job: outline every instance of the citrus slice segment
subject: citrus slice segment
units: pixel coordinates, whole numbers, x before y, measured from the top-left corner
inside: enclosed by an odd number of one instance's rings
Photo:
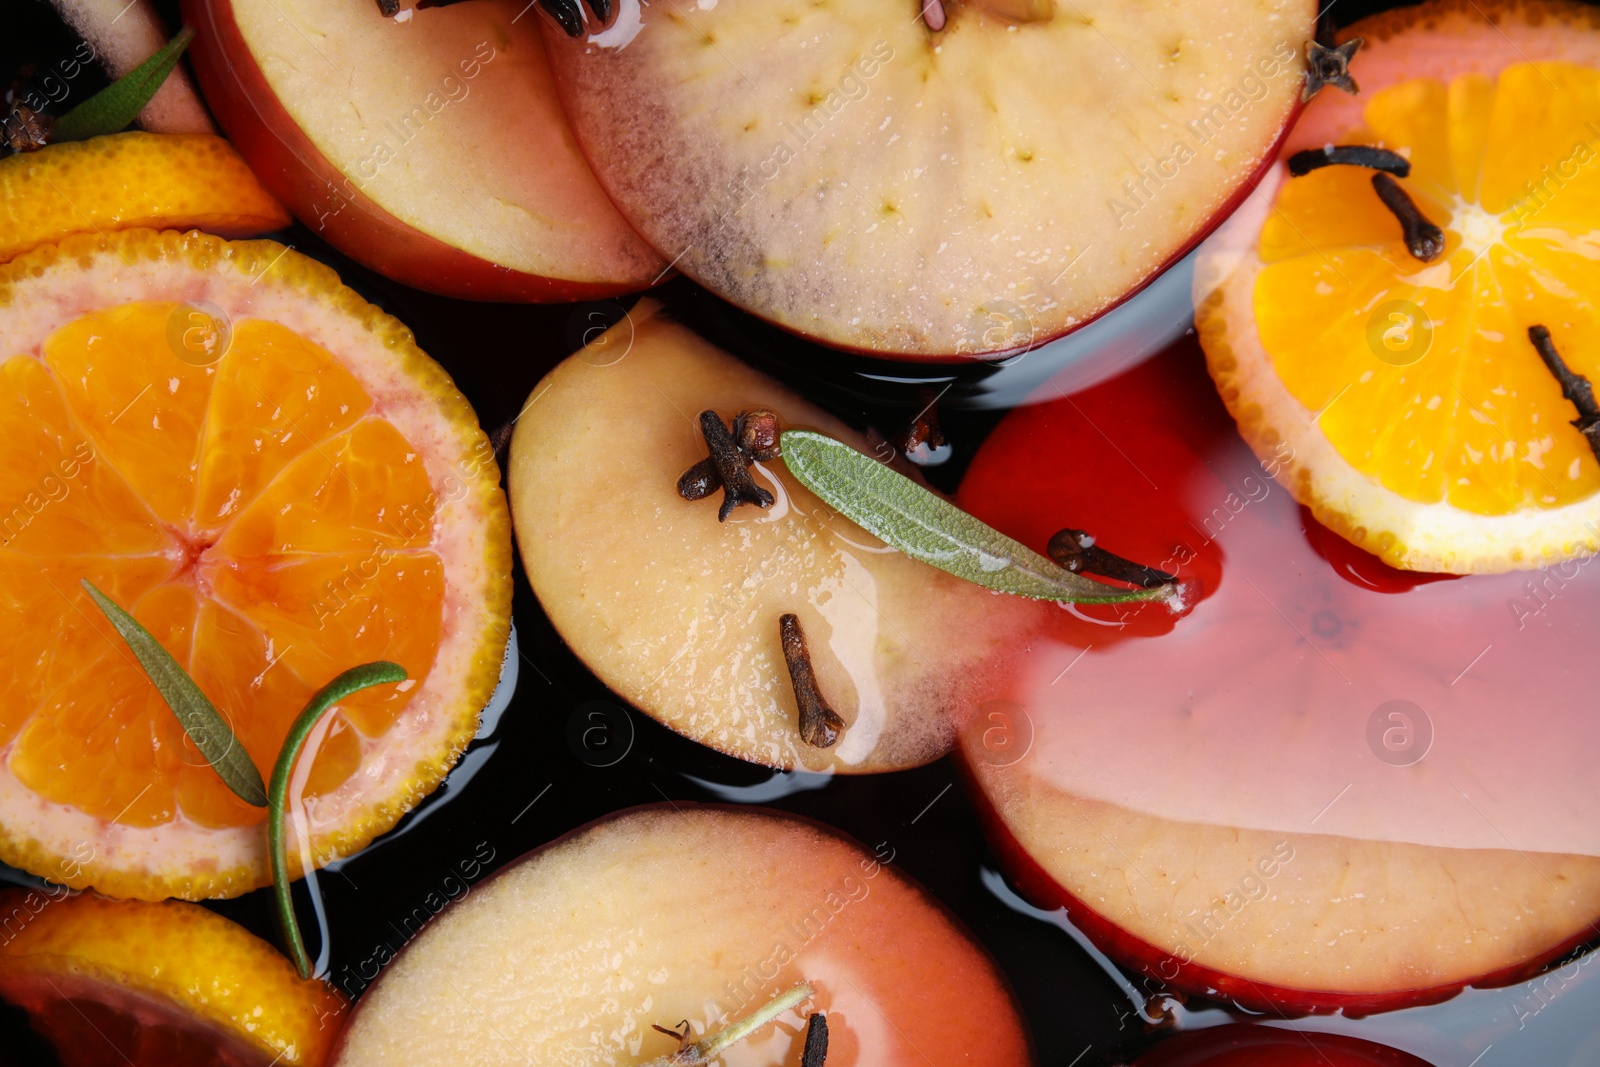
[[[0,996],[27,1010],[35,1027],[52,1042],[66,1067],[125,1065],[158,1067],[267,1067],[271,1064],[317,1065],[324,1062],[349,1005],[339,993],[321,981],[299,979],[281,953],[240,926],[197,905],[173,901],[156,903],[110,900],[94,895],[70,896],[58,887],[53,890],[10,890],[0,894],[0,915],[6,916],[6,936],[0,942]]]
[[[185,229],[197,228],[228,237],[249,237],[287,227],[290,214],[262,185],[228,142],[212,134],[159,134],[131,131],[79,141],[55,144],[38,151],[0,159],[0,263],[66,235],[145,227]]]
[[[1600,106],[1600,36],[1591,13],[1579,5],[1490,6],[1494,19],[1438,3],[1349,28],[1378,42],[1352,66],[1363,91],[1359,107],[1328,93],[1314,101],[1284,154],[1335,144],[1374,144],[1408,158],[1411,172],[1399,182],[1425,217],[1445,231],[1443,254],[1427,262],[1409,252],[1400,223],[1374,192],[1372,171],[1332,165],[1292,179],[1281,165],[1203,254],[1196,276],[1197,321],[1214,379],[1245,437],[1261,456],[1291,454],[1284,483],[1325,525],[1391,564],[1415,570],[1484,573],[1533,567],[1600,549],[1600,456],[1575,421],[1582,416],[1529,337],[1530,327],[1546,326],[1570,371],[1593,381],[1600,377],[1600,318],[1589,296],[1600,282],[1595,234],[1600,208]],[[1413,41],[1422,60],[1405,62]]]
[[[0,398],[0,676],[0,859],[70,885],[138,899],[233,895],[267,883],[262,811],[240,802],[219,779],[79,583],[86,578],[131,612],[199,682],[266,778],[290,723],[316,688],[355,663],[387,659],[405,667],[409,680],[346,700],[314,755],[306,791],[311,847],[319,864],[362,846],[436,786],[470,738],[497,677],[509,629],[510,525],[493,453],[465,400],[402,326],[342,287],[330,270],[271,242],[231,243],[202,234],[131,230],[48,245],[0,268],[0,377],[9,387]],[[216,343],[193,347],[183,339],[199,320]],[[82,845],[91,853],[64,872],[62,862]]]

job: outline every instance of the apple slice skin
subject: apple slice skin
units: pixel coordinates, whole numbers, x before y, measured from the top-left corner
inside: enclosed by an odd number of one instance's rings
[[[1137,968],[1153,982],[1147,987],[1152,993],[1168,987],[1238,1005],[1248,1010],[1293,1016],[1341,1013],[1353,1017],[1433,1004],[1451,999],[1468,987],[1492,988],[1524,982],[1540,973],[1546,966],[1590,941],[1594,931],[1576,934],[1523,963],[1464,981],[1371,994],[1345,993],[1289,988],[1227,974],[1191,961],[1180,964],[1171,949],[1163,949],[1119,927],[1061,885],[1059,881],[1039,864],[1013,833],[981,785],[966,749],[959,749],[957,763],[987,840],[1006,874],[1025,899],[1044,909],[1063,908],[1074,925],[1108,956]]]
[[[1074,794],[1025,773],[989,722],[975,721],[960,737],[957,759],[995,853],[1024,896],[1043,908],[1061,908],[1105,953],[1149,975],[1151,991],[1170,987],[1271,1012],[1366,1014],[1447,1000],[1464,988],[1515,984],[1594,937],[1600,902],[1600,860],[1592,856],[1441,847],[1305,832],[1279,834],[1147,814]],[[1168,354],[1063,403],[1019,409],[997,428],[973,463],[958,498],[967,509],[1028,544],[1042,544],[1063,522],[1085,526],[1112,550],[1163,566],[1164,537],[1189,530],[1196,517],[1185,508],[1222,500],[1248,455],[1203,376],[1199,353],[1186,341]],[[1273,882],[1295,921],[1272,924],[1247,907],[1223,929],[1202,940],[1183,930],[1172,901],[1180,890],[1192,904],[1195,886],[1229,888],[1281,839],[1295,849],[1288,882]],[[1345,555],[1329,559],[1312,536],[1298,548],[1292,517],[1278,516],[1282,556],[1333,586],[1465,593],[1466,586],[1438,585]],[[1223,542],[1211,540],[1177,569],[1201,602],[1223,594]],[[1189,623],[1153,619],[1146,607],[1115,637],[1094,637],[1097,649],[1114,641],[1148,640]],[[1462,897],[1431,923],[1415,912],[1388,921],[1409,899],[1450,901],[1451,891]],[[1322,941],[1347,931],[1386,938],[1348,950],[1312,951]],[[1249,646],[1261,635],[1212,616],[1209,624],[1231,644]],[[1143,869],[1161,890],[1118,892],[1119,873]],[[1246,552],[1229,561],[1235,591],[1256,560]],[[1375,614],[1403,601],[1371,591],[1364,609]],[[1257,518],[1274,508],[1295,513],[1282,497],[1252,504]],[[1392,891],[1385,879],[1413,878],[1409,894]],[[1314,984],[1263,977],[1317,974]],[[1152,655],[1146,668],[1156,677],[1167,660]],[[1132,694],[1137,660],[1126,666]],[[1254,749],[1257,761],[1272,759],[1269,749]],[[1337,567],[1354,577],[1331,582]],[[1072,833],[1081,824],[1098,832]]]
[[[947,753],[961,724],[1003,679],[1007,662],[1060,606],[989,591],[892,551],[850,521],[832,513],[777,460],[752,468],[757,483],[779,497],[771,510],[740,506],[725,524],[717,522],[720,489],[704,500],[685,502],[676,491],[677,477],[707,454],[696,419],[708,407],[727,420],[746,408],[769,407],[788,429],[816,429],[871,454],[863,436],[701,339],[646,300],[604,336],[560,365],[536,386],[516,426],[508,468],[517,538],[531,587],[567,644],[613,691],[671,729],[738,758],[782,769],[869,773],[919,766]],[[823,696],[849,724],[832,748],[812,748],[798,738],[796,702],[779,641],[779,618],[789,612],[799,615]]]
[[[1162,1042],[1135,1061],[1134,1067],[1431,1067],[1427,1062],[1403,1051],[1348,1036],[1284,1030],[1262,1026],[1228,1025],[1184,1035]]]
[[[781,1041],[758,1032],[717,1060],[728,1067],[776,1067],[796,1063],[808,1012],[826,1012],[830,1026],[829,1067],[950,1067],[978,1062],[995,1067],[1031,1067],[1037,1058],[1006,978],[957,918],[922,887],[896,870],[887,843],[872,851],[828,825],[774,809],[669,801],[626,809],[586,824],[504,866],[438,915],[394,956],[358,1001],[328,1061],[330,1067],[386,1067],[394,1062],[459,1067],[505,1064],[508,1045],[533,1067],[595,1067],[638,1063],[675,1050],[649,1027],[691,1018],[699,1035],[746,1015],[774,994],[805,980],[817,987],[817,996],[779,1023],[790,1035]],[[538,929],[539,951],[517,954],[515,931],[484,929],[497,897],[510,896],[518,911],[553,910],[546,919],[583,922],[588,938],[561,938]],[[510,958],[512,966],[551,967],[557,974],[524,974],[493,988],[495,997],[513,1000],[535,989],[536,1005],[494,1016],[499,1000],[477,1000],[479,975],[464,972]],[[424,1051],[413,1030],[452,998],[483,1004],[462,1031]],[[535,1031],[518,1039],[519,1014],[549,1009],[560,1026],[582,1016],[569,1040]],[[658,887],[661,903],[626,926],[611,911],[637,901]],[[657,946],[705,951],[676,966]],[[629,1031],[644,1038],[636,1051],[604,1047]],[[721,945],[726,928],[751,933],[753,944]],[[425,957],[431,954],[461,966],[455,978]],[[386,1028],[379,1015],[397,1011],[402,1019]],[[587,967],[603,947],[603,974]],[[671,987],[678,978],[691,984],[689,991]],[[594,1001],[572,994],[578,984]]]
[[[620,173],[619,158],[653,158],[649,182],[681,161],[637,130],[628,131],[622,151],[608,149],[600,132],[615,115],[634,115],[642,104],[617,105],[617,99],[637,96],[624,57],[629,43],[597,49],[590,44],[596,37],[572,39],[545,19],[544,28],[559,95],[598,180],[636,229],[683,273],[762,320],[797,335],[840,350],[872,358],[937,363],[1000,359],[1031,349],[1080,329],[1127,302],[1187,255],[1243,203],[1274,164],[1306,103],[1297,96],[1288,102],[1279,130],[1201,223],[1183,217],[1172,224],[1187,228],[1187,236],[1135,278],[1130,278],[1119,295],[1066,322],[1046,311],[1039,315],[1000,296],[989,296],[972,321],[955,330],[899,321],[884,329],[885,305],[866,310],[847,321],[832,322],[824,314],[803,315],[746,297],[749,287],[741,280],[788,269],[742,231],[713,253],[715,222],[690,231],[663,220],[671,213],[644,206],[639,179]],[[709,9],[691,21],[676,13],[668,17],[688,23],[714,45],[716,28],[702,29]],[[1316,5],[1305,8],[1305,39],[1312,36]],[[1051,219],[1038,230],[1056,238],[1061,219]],[[805,277],[789,285],[809,292],[818,288],[813,279]],[[797,152],[784,155],[778,164],[780,171],[806,151],[804,143]],[[1093,28],[1093,18],[1073,9],[1075,20]],[[999,280],[1008,293],[1021,284],[1013,277]],[[688,182],[712,182],[690,168]],[[715,195],[697,187],[688,199]],[[1302,52],[1295,52],[1295,85]],[[815,253],[820,256],[828,243],[822,241]]]
[[[560,302],[598,299],[637,291],[661,279],[664,265],[651,264],[635,276],[612,282],[573,281],[510,269],[454,247],[402,221],[349,182],[285,110],[244,41],[229,0],[179,0],[184,22],[197,31],[188,52],[207,103],[229,138],[262,182],[294,215],[344,253],[383,276],[432,293],[466,300],[520,302]]]

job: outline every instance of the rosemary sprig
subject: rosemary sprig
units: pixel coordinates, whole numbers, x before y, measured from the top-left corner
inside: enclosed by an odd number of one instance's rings
[[[289,804],[289,789],[297,759],[313,729],[328,711],[355,692],[378,685],[403,681],[408,676],[402,666],[381,660],[348,669],[315,693],[290,728],[275,763],[269,787],[263,788],[259,773],[228,724],[197,685],[154,636],[111,599],[84,578],[82,586],[122,636],[167,705],[225,784],[245,801],[268,810],[268,846],[280,928],[289,955],[303,979],[311,977],[311,967],[294,913],[286,849],[286,821]]]
[[[121,131],[131,124],[172,72],[194,35],[194,29],[185,27],[165,46],[106,88],[80,103],[55,121],[53,141],[76,141]]]
[[[814,989],[809,983],[803,982],[780,994],[752,1014],[707,1037],[693,1045],[686,1045],[674,1053],[648,1062],[642,1067],[699,1067],[716,1059],[723,1051],[781,1015],[803,1003],[814,995]]]
[[[259,772],[227,723],[200,689],[157,639],[128,613],[86,579],[81,579],[80,584],[122,637],[185,731],[227,786],[245,802],[257,807],[267,807],[267,795]]]
[[[405,680],[407,676],[403,668],[394,663],[378,661],[352,668],[340,674],[315,694],[291,726],[276,761],[268,792],[268,828],[269,852],[281,933],[291,959],[303,978],[311,976],[311,963],[306,953],[293,907],[285,837],[289,788],[296,762],[310,733],[333,706],[353,693],[372,686]]]
[[[1054,563],[876,460],[831,437],[810,431],[788,430],[781,435],[783,461],[798,480],[833,509],[904,554],[985,588],[1038,599],[1095,603],[1128,602],[1170,597],[1174,589],[1169,583],[1132,591],[1085,578]]]

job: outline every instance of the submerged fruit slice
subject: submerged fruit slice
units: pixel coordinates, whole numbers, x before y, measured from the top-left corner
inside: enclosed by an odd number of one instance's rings
[[[1583,4],[1488,5],[1495,23],[1474,8],[1436,4],[1357,24],[1346,33],[1376,41],[1353,64],[1364,107],[1325,95],[1312,103],[1285,152],[1334,144],[1377,144],[1409,158],[1411,170],[1401,184],[1445,237],[1444,254],[1426,264],[1408,252],[1399,224],[1374,193],[1371,171],[1333,165],[1293,179],[1280,168],[1202,257],[1196,280],[1199,328],[1218,386],[1246,436],[1263,456],[1284,442],[1295,451],[1283,481],[1321,522],[1393,565],[1419,570],[1482,573],[1533,567],[1600,549],[1600,457],[1573,422],[1580,414],[1529,338],[1529,327],[1545,326],[1572,372],[1600,381],[1600,315],[1592,295],[1600,284],[1594,235],[1600,209],[1600,22]]]
[[[901,555],[829,509],[795,480],[780,459],[751,468],[757,483],[777,499],[769,510],[741,506],[725,523],[717,521],[721,491],[691,504],[676,491],[680,475],[708,454],[696,417],[709,408],[728,421],[744,409],[770,408],[786,429],[815,429],[868,452],[863,437],[669,319],[647,302],[591,345],[568,359],[534,389],[512,439],[510,482],[523,564],[544,609],[573,650],[613,690],[667,726],[721,751],[768,766],[861,773],[920,765],[947,752],[956,729],[1041,615],[1055,608],[980,588]],[[811,748],[798,736],[796,699],[780,641],[780,618],[797,614],[824,698],[847,723],[841,740],[831,748]]]
[[[1020,1067],[1033,1061],[1017,1011],[995,965],[943,909],[893,868],[887,846],[875,855],[835,831],[775,811],[665,804],[612,815],[522,858],[424,928],[366,992],[333,1060],[344,1067],[504,1064],[509,1057],[528,1067],[603,1067],[645,1063],[678,1051],[678,1041],[651,1028],[688,1026],[697,1038],[747,1016],[785,990],[805,981],[816,990],[809,1000],[725,1051],[714,1061],[727,1067],[787,1067],[798,1064],[808,1013],[825,1013],[829,1034],[827,1067],[943,1067],[960,1063]]]
[[[1600,624],[1600,578],[1577,561],[1536,576],[1505,574],[1438,580],[1390,568],[1319,528],[1271,477],[1293,452],[1257,462],[1208,386],[1200,352],[1188,341],[1119,378],[1065,399],[1046,395],[1003,420],[972,462],[958,500],[978,517],[1035,546],[1064,525],[1087,529],[1107,548],[1176,572],[1195,589],[1193,612],[1168,624],[1144,605],[1132,612],[1083,607],[1057,616],[1012,671],[1014,687],[962,734],[960,750],[1001,863],[1036,904],[1066,908],[1075,924],[1120,962],[1143,971],[1150,991],[1170,987],[1273,1012],[1377,1012],[1445,999],[1466,986],[1517,982],[1600,929],[1600,793],[1583,787],[1600,734],[1589,695],[1600,688],[1600,662],[1591,654]]]
[[[54,1044],[65,1067],[268,1067],[277,1064],[317,1067],[325,1061],[349,1004],[325,982],[300,979],[278,950],[229,920],[198,906],[174,901],[155,903],[109,900],[95,895],[69,896],[59,888],[51,892],[15,890],[0,893],[0,914],[5,920],[6,938],[0,942],[0,997],[28,1011],[35,1027]]]
[[[1135,1061],[1134,1067],[1431,1067],[1424,1061],[1401,1050],[1342,1035],[1234,1024],[1188,1033],[1162,1041]]]
[[[198,32],[190,53],[208,103],[245,158],[303,222],[348,255],[389,277],[438,294],[484,300],[572,300],[645,288],[665,274],[666,266],[611,206],[578,150],[558,103],[536,24],[540,16],[522,0],[503,0],[405,10],[400,18],[384,18],[374,3],[324,3],[319,0],[186,0],[182,11]]]
[[[135,131],[52,145],[36,152],[12,154],[0,162],[0,263],[72,233],[103,233],[132,228],[181,229],[197,228],[226,237],[249,237],[279,229],[290,223],[289,212],[270,195],[226,140],[207,134],[155,134]]]
[[[1107,0],[1013,4],[951,3],[943,32],[931,33],[909,0],[861,0],[848,4],[769,0],[760,4],[625,5],[614,26],[575,40],[549,25],[545,37],[574,132],[602,182],[628,219],[677,267],[722,296],[782,326],[832,345],[909,359],[938,359],[1019,349],[1064,334],[1124,300],[1218,223],[1282,135],[1303,87],[1301,54],[1318,7],[1303,0],[1212,1],[1133,6]]]
[[[150,628],[217,705],[266,779],[288,726],[314,690],[357,662],[390,659],[407,668],[409,681],[351,697],[319,746],[306,786],[312,853],[319,863],[366,844],[439,782],[469,738],[495,682],[509,627],[509,528],[494,457],[465,400],[402,326],[342,287],[331,270],[271,242],[230,243],[206,235],[134,230],[43,247],[0,269],[0,503],[0,859],[69,885],[137,898],[231,896],[267,882],[262,814],[229,793],[78,583],[86,577]]]

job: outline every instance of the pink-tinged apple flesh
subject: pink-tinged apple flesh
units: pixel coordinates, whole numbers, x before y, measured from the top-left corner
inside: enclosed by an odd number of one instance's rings
[[[1167,1039],[1135,1061],[1134,1067],[1431,1067],[1424,1061],[1402,1051],[1347,1036],[1285,1030],[1260,1026],[1229,1025]]]
[[[482,300],[572,300],[636,290],[656,281],[667,268],[612,207],[583,159],[561,112],[536,25],[540,17],[521,0],[494,0],[404,12],[403,19],[383,19],[374,3],[305,0],[183,0],[184,18],[198,33],[190,51],[207,102],[228,135],[265,185],[304,223],[352,258],[393,279],[443,295]]]
[[[1600,578],[1576,565],[1561,573],[1453,578],[1394,571],[1311,522],[1242,443],[1210,385],[1191,341],[1090,392],[1017,410],[996,429],[972,464],[958,499],[972,513],[1038,549],[1061,527],[1087,528],[1107,550],[1180,573],[1194,609],[1181,619],[1145,606],[1065,612],[1017,664],[1008,700],[989,704],[961,738],[961,752],[998,854],[1024,893],[1044,906],[1061,906],[1111,956],[1175,987],[1267,1010],[1370,1012],[1447,998],[1465,985],[1513,981],[1596,932],[1600,907],[1600,798],[1592,787],[1592,755],[1599,743],[1591,695],[1600,689]]]
[[[990,1067],[1023,1067],[1033,1059],[1014,1004],[994,964],[923,890],[895,872],[887,845],[876,855],[825,827],[768,810],[661,805],[607,817],[519,860],[440,915],[392,962],[362,999],[332,1061],[339,1067],[522,1065],[529,1067],[605,1067],[640,1064],[677,1051],[679,1042],[652,1029],[688,1021],[698,1038],[734,1022],[802,981],[814,986],[815,997],[721,1054],[722,1067],[790,1067],[798,1062],[808,1014],[825,1012],[829,1029],[828,1067],[933,1067],[980,1063]]]
[[[1500,0],[1498,4],[1481,6],[1465,1],[1453,5],[1427,4],[1417,8],[1396,8],[1347,27],[1338,35],[1341,41],[1360,35],[1364,42],[1349,68],[1363,90],[1359,95],[1325,92],[1300,116],[1285,142],[1283,155],[1309,148],[1321,148],[1349,130],[1363,128],[1363,111],[1375,91],[1416,78],[1431,78],[1447,84],[1453,79],[1470,73],[1492,78],[1513,63],[1557,61],[1600,67],[1600,12],[1594,5],[1570,0]]]
[[[610,195],[644,236],[684,272],[741,307],[822,343],[882,356],[929,360],[1014,350],[1064,334],[1125,299],[1217,224],[1272,154],[1297,105],[1316,4],[1298,0],[1214,0],[1132,5],[1116,0],[948,4],[945,29],[932,34],[907,0],[775,0],[685,6],[623,0],[613,26],[574,40],[547,26],[552,67],[580,143]],[[1003,13],[1032,12],[1020,24]]]
[[[680,474],[707,455],[696,417],[709,407],[728,421],[746,408],[775,410],[786,428],[816,429],[871,453],[863,436],[691,333],[647,301],[537,384],[518,422],[509,462],[509,483],[520,553],[533,590],[568,645],[614,691],[665,725],[715,749],[768,766],[859,773],[918,766],[948,752],[958,727],[1004,675],[1013,653],[1055,608],[982,589],[897,553],[826,507],[791,476],[781,459],[753,467],[756,482],[777,499],[768,511],[745,505],[719,524],[720,488],[705,500],[686,502],[675,490]],[[836,746],[815,749],[799,739],[795,696],[779,640],[779,619],[791,611],[801,620],[822,694],[847,724]]]

